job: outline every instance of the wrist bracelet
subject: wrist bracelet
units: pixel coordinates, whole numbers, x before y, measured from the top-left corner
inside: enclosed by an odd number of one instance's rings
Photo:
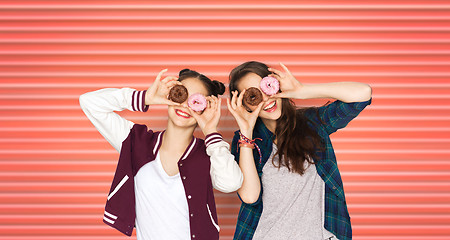
[[[255,140],[259,140],[262,141],[262,139],[260,138],[256,138],[252,140],[243,135],[239,130],[240,139],[238,141],[239,147],[243,146],[244,147],[249,147],[253,149],[256,147],[258,151],[259,155],[259,162],[261,165],[262,156],[261,151],[259,147],[255,142]]]
[[[239,147],[245,147],[253,149],[255,148],[254,144],[244,143],[246,142],[240,142],[239,145]]]

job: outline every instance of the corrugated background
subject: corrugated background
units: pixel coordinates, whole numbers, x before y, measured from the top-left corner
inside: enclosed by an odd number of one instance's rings
[[[344,183],[354,230],[354,239],[450,239],[450,80],[450,1],[399,0],[387,1],[250,1],[145,1],[81,0],[67,1],[45,0],[0,1],[0,240],[126,239],[123,235],[102,223],[103,210],[118,155],[96,130],[79,108],[78,96],[85,92],[107,87],[132,87],[142,90],[147,88],[161,69],[168,68],[171,75],[188,66],[226,83],[229,70],[246,60],[259,60],[275,66],[282,60],[303,83],[315,83],[339,81],[355,81],[369,83],[373,89],[373,103],[345,128],[332,135],[333,141]],[[237,195],[216,193],[222,239],[231,239],[239,206]],[[148,114],[123,112],[124,117],[159,130],[166,125],[166,107],[152,107]],[[236,126],[224,103],[221,130],[228,140]],[[300,106],[321,105],[328,99],[297,101]]]

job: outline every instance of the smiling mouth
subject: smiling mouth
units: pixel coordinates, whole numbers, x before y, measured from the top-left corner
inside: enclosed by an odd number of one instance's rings
[[[179,116],[185,118],[190,118],[191,116],[187,113],[183,111],[179,110],[175,110],[175,113]]]
[[[276,101],[273,101],[273,102],[269,104],[265,107],[264,108],[263,110],[268,112],[272,112],[276,109],[277,105],[276,107]]]

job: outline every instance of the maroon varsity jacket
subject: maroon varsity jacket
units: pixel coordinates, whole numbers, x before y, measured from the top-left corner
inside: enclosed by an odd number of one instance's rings
[[[105,207],[103,222],[115,228],[126,235],[131,236],[135,223],[136,214],[135,206],[134,177],[142,166],[149,162],[154,160],[161,145],[161,138],[165,131],[155,132],[147,129],[146,125],[135,124],[127,137],[123,142],[117,167]],[[204,140],[197,138],[193,138],[178,164],[182,182],[184,186],[189,209],[189,215],[191,239],[210,240],[219,239],[219,234],[218,229],[215,224],[218,224],[217,215],[210,173],[210,159],[206,152],[206,146]],[[207,136],[204,138],[211,142],[222,136],[216,132]],[[217,137],[209,137],[212,135],[217,135]]]

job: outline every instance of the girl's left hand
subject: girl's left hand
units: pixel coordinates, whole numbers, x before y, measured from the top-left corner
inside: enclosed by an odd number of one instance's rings
[[[278,94],[273,95],[273,97],[280,98],[294,98],[301,99],[301,90],[303,89],[304,85],[298,81],[284,64],[280,63],[281,66],[284,70],[284,72],[278,70],[273,68],[269,68],[267,69],[273,73],[269,75],[278,79],[280,83],[280,87],[281,93],[276,93]]]
[[[191,116],[193,116],[196,120],[198,124],[205,136],[211,133],[216,132],[217,132],[217,125],[218,125],[221,113],[221,99],[218,98],[214,96],[210,96],[206,97],[207,102],[207,106],[203,112],[199,113],[194,111],[188,107],[187,108],[189,111]]]

